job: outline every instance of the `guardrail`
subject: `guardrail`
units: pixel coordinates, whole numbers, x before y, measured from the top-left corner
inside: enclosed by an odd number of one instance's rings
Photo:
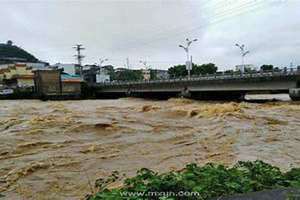
[[[281,70],[261,71],[256,71],[243,73],[235,72],[231,73],[225,72],[219,72],[214,74],[210,74],[197,76],[193,76],[189,79],[186,77],[177,78],[173,79],[151,80],[133,81],[119,81],[109,82],[97,83],[97,85],[105,86],[122,85],[142,84],[149,83],[165,83],[176,82],[191,81],[212,80],[224,80],[235,79],[246,78],[267,77],[289,76],[296,75],[300,75],[300,69],[299,67],[297,68],[285,68]]]

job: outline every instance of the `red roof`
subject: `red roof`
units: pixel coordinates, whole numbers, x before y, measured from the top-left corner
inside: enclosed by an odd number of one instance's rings
[[[26,64],[15,64],[16,67],[26,67]]]
[[[20,79],[33,79],[34,77],[34,75],[14,75],[13,78]]]
[[[79,79],[66,79],[61,81],[64,83],[79,83],[83,82]]]

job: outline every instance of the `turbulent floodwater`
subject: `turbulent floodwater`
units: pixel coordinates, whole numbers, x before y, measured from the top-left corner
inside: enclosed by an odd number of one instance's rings
[[[284,170],[293,167],[300,167],[300,103],[290,102],[273,102],[261,104],[249,103],[235,103],[231,102],[223,103],[194,101],[183,99],[171,99],[167,101],[156,101],[129,98],[116,100],[53,101],[42,102],[37,100],[15,101],[0,101],[0,194],[5,195],[4,199],[79,199],[92,192],[95,180],[108,175],[115,170],[130,176],[134,175],[137,169],[145,167],[161,172],[183,168],[187,163],[195,162],[201,165],[210,162],[215,162],[230,165],[239,160],[251,160],[260,159],[280,167]]]

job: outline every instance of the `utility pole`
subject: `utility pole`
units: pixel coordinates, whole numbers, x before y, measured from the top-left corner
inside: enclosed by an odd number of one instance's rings
[[[128,70],[130,67],[129,60],[128,56],[126,59],[126,64]]]
[[[189,80],[191,75],[190,71],[191,73],[192,64],[190,60],[189,52],[189,48],[192,43],[197,41],[197,39],[189,40],[187,37],[186,39],[186,43],[185,47],[184,45],[179,45],[180,48],[183,48],[186,53],[186,59],[187,57],[186,63],[186,67],[188,71],[188,78]]]
[[[245,49],[245,45],[244,44],[240,45],[239,44],[235,44],[235,46],[237,46],[240,50],[241,51],[242,63],[243,70],[242,71],[244,74],[245,70],[244,58],[248,53],[249,55],[250,51],[246,51]]]
[[[85,49],[82,44],[76,44],[73,48],[76,50],[77,54],[73,56],[76,57],[80,70],[80,77],[82,77],[82,61],[85,56],[81,55],[81,50],[84,50]]]

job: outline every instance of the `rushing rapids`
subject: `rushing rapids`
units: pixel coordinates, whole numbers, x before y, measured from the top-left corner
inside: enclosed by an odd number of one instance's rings
[[[83,199],[85,194],[93,192],[93,184],[96,179],[109,175],[115,169],[125,176],[133,176],[138,168],[147,167],[160,172],[179,169],[192,162],[203,164],[213,162],[230,165],[240,160],[254,160],[259,159],[280,167],[284,170],[293,167],[300,167],[300,102],[273,102],[261,104],[251,103],[217,102],[207,102],[182,99],[171,99],[167,101],[156,101],[128,98],[116,100],[53,101],[44,102],[35,100],[17,101],[0,101],[0,194],[5,195],[4,199]]]

